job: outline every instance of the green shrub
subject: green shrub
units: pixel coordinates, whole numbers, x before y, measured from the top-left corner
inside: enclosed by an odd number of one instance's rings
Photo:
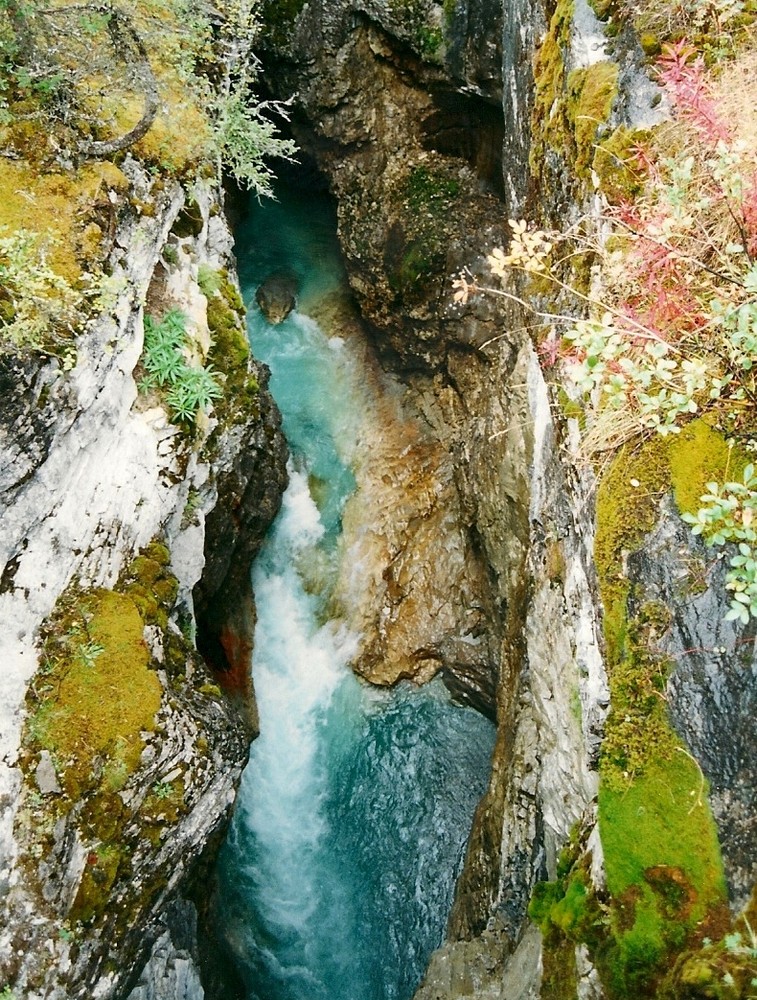
[[[143,364],[146,374],[139,385],[144,391],[158,386],[166,390],[166,401],[171,411],[171,420],[176,423],[188,423],[194,420],[198,412],[206,412],[222,394],[216,377],[217,373],[210,367],[188,365],[184,352],[187,343],[186,320],[183,314],[176,310],[170,310],[158,324],[149,315],[144,317],[145,341]]]

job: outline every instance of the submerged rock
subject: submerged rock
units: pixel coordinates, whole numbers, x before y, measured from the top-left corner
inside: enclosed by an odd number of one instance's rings
[[[298,284],[296,277],[292,274],[287,272],[276,272],[268,277],[257,289],[255,299],[267,321],[274,325],[280,324],[295,307]]]

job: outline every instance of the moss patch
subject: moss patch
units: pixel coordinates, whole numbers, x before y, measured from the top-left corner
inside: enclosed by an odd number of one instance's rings
[[[607,720],[601,760],[601,776],[604,787],[625,790],[633,779],[644,773],[650,760],[670,760],[680,744],[668,721],[664,695],[668,672],[668,662],[655,650],[668,625],[669,614],[663,606],[650,602],[644,604],[636,616],[626,622],[623,657],[612,664],[610,676],[611,696],[611,710]]]
[[[702,417],[684,426],[680,434],[670,437],[669,449],[671,477],[676,505],[681,513],[696,514],[700,506],[700,497],[707,492],[706,485],[710,482],[741,481],[744,468],[751,461],[748,455],[738,444],[730,447],[721,433],[711,427]]]
[[[648,131],[630,129],[625,126],[620,126],[598,141],[593,152],[592,168],[597,176],[601,190],[611,203],[620,203],[624,201],[631,201],[641,192],[644,182],[644,176],[637,164],[633,153],[634,147],[648,141],[649,135]]]
[[[460,193],[460,183],[449,166],[440,163],[434,167],[414,167],[404,179],[395,194],[396,207],[400,218],[391,228],[387,236],[384,260],[390,287],[396,293],[398,301],[410,304],[424,297],[430,283],[444,273],[449,226],[455,216],[455,205]]]
[[[149,669],[149,654],[143,639],[143,620],[133,600],[126,595],[102,590],[91,593],[65,616],[58,627],[63,630],[49,637],[46,646],[48,677],[43,697],[31,722],[33,734],[38,745],[51,751],[59,762],[61,783],[70,798],[79,797],[85,789],[99,782],[98,766],[106,759],[118,761],[128,774],[137,768],[144,743],[141,732],[153,730],[161,699],[161,685],[155,673]]]
[[[597,132],[609,116],[617,91],[619,68],[615,62],[601,61],[584,68],[573,70],[567,78],[567,116],[572,130],[575,143],[575,156],[573,163],[576,174],[583,179],[588,179],[594,156]]]
[[[547,995],[558,1000],[575,997],[576,978],[573,954],[576,944],[586,944],[611,1000],[635,1000],[661,996],[657,988],[668,967],[687,943],[713,932],[722,919],[725,888],[715,827],[703,796],[702,778],[696,765],[684,753],[650,768],[644,777],[622,791],[600,793],[600,820],[609,894],[597,896],[589,877],[590,857],[586,854],[585,834],[578,838],[575,830],[559,858],[556,881],[536,885],[528,912],[544,933],[544,967]]]
[[[28,163],[0,158],[0,224],[14,231],[23,229],[39,235],[45,242],[46,258],[53,270],[70,285],[77,285],[84,269],[100,262],[104,249],[101,242],[102,230],[97,224],[98,220],[104,228],[105,220],[97,213],[101,198],[108,204],[107,191],[123,192],[128,189],[128,181],[119,169],[112,164],[100,164],[83,167],[77,171],[42,173]]]
[[[696,763],[681,750],[667,762],[656,760],[650,762],[645,776],[623,790],[605,789],[601,795],[599,812],[608,888],[612,895],[619,897],[629,888],[646,882],[655,889],[668,884],[662,891],[667,894],[671,909],[684,914],[695,923],[703,918],[709,906],[723,897],[725,886],[715,827],[710,811],[706,807],[706,784]],[[653,870],[662,866],[671,870],[671,876],[666,880],[663,873],[655,880]],[[672,875],[674,869],[685,873],[690,889]]]
[[[706,785],[697,765],[682,751],[667,760],[649,759],[644,774],[623,790],[613,790],[604,785],[600,788],[599,817],[609,890],[612,896],[612,944],[602,955],[602,966],[613,996],[630,997],[654,995],[654,983],[665,960],[680,951],[695,930],[703,935],[706,918],[725,901],[725,886],[716,828],[706,800]]]
[[[212,367],[224,375],[223,397],[214,406],[222,426],[226,426],[242,410],[251,414],[256,414],[259,406],[259,385],[256,375],[250,371],[250,351],[244,319],[245,308],[238,290],[230,280],[226,271],[215,271],[205,265],[199,269],[198,284],[208,300],[207,317],[212,342],[208,358]]]
[[[679,435],[624,447],[605,471],[598,490],[595,559],[605,613],[604,622],[611,701],[600,765],[599,818],[609,890],[609,908],[604,931],[593,944],[594,959],[611,998],[657,997],[657,987],[674,959],[709,922],[717,923],[726,895],[717,834],[708,803],[706,784],[696,763],[689,757],[669,723],[665,699],[668,664],[657,649],[670,621],[670,610],[655,602],[641,603],[644,594],[634,595],[640,610],[628,617],[630,587],[625,568],[626,555],[638,549],[655,525],[662,496],[673,488],[679,508],[697,502],[706,482],[724,473],[729,451],[723,438],[701,419],[690,423]]]
[[[670,467],[665,439],[658,437],[635,446],[625,445],[602,476],[597,494],[596,514],[595,561],[604,611],[604,626],[609,662],[614,665],[622,658],[626,629],[626,608],[629,586],[624,570],[625,554],[639,548],[647,534],[655,526],[661,500],[670,487]]]
[[[69,921],[90,924],[101,913],[107,902],[111,890],[117,878],[124,859],[124,854],[115,846],[109,844],[87,854],[85,867],[74,902],[69,913]]]
[[[556,4],[546,33],[535,57],[534,68],[535,89],[531,131],[532,137],[530,156],[531,173],[536,177],[540,174],[547,146],[560,150],[564,147],[567,128],[564,97],[565,83],[565,57],[570,41],[570,31],[574,9],[574,0],[559,0]]]

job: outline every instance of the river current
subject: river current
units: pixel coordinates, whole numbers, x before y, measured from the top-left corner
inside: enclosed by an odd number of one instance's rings
[[[291,452],[290,483],[280,512],[252,572],[258,613],[253,673],[262,731],[252,747],[233,822],[219,860],[216,918],[224,945],[250,1000],[409,1000],[419,983],[431,951],[441,943],[473,813],[486,784],[494,734],[490,723],[473,711],[453,705],[441,683],[377,691],[359,682],[349,668],[359,638],[333,616],[332,588],[342,559],[350,559],[341,538],[342,509],[356,487],[354,471],[371,406],[358,352],[326,305],[346,291],[329,201],[282,188],[278,201],[255,206],[237,234],[240,277],[249,312],[250,338],[255,356],[267,363]],[[295,272],[301,283],[297,309],[278,327],[269,326],[253,302],[259,281],[280,267]]]

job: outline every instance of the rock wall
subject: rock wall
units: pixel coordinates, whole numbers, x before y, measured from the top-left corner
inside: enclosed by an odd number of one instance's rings
[[[79,337],[73,370],[63,373],[57,360],[19,363],[3,355],[2,445],[1,612],[4,624],[0,752],[0,979],[25,998],[122,997],[163,927],[163,910],[186,886],[205,846],[223,828],[245,763],[254,708],[248,693],[234,708],[197,654],[191,641],[197,624],[206,641],[229,647],[228,635],[249,651],[252,610],[247,580],[251,555],[276,511],[285,478],[285,449],[274,405],[266,391],[266,371],[247,359],[246,338],[220,287],[200,289],[201,274],[225,275],[233,265],[230,236],[219,208],[219,188],[201,180],[188,192],[177,182],[155,183],[139,164],[126,158],[127,189],[110,193],[120,204],[120,224],[111,261],[115,299],[111,309]],[[137,392],[145,301],[157,316],[174,307],[184,311],[195,349],[210,356],[225,376],[224,400],[190,432],[170,422],[160,396]],[[66,673],[88,667],[98,677],[101,652],[144,684],[144,697],[123,673],[123,688],[113,687],[112,719],[124,728],[114,739],[93,730],[108,704],[100,700],[89,717],[86,706],[66,704]],[[70,727],[92,725],[92,732],[64,734],[65,751],[50,738],[62,710],[72,712]],[[157,715],[130,732],[127,723],[143,699],[157,698]],[[108,632],[107,602],[116,602],[118,627],[129,621],[135,636],[121,639]],[[196,623],[192,592],[199,585],[202,611]],[[232,656],[217,664],[221,684]],[[172,974],[184,982],[188,977],[174,961]]]

